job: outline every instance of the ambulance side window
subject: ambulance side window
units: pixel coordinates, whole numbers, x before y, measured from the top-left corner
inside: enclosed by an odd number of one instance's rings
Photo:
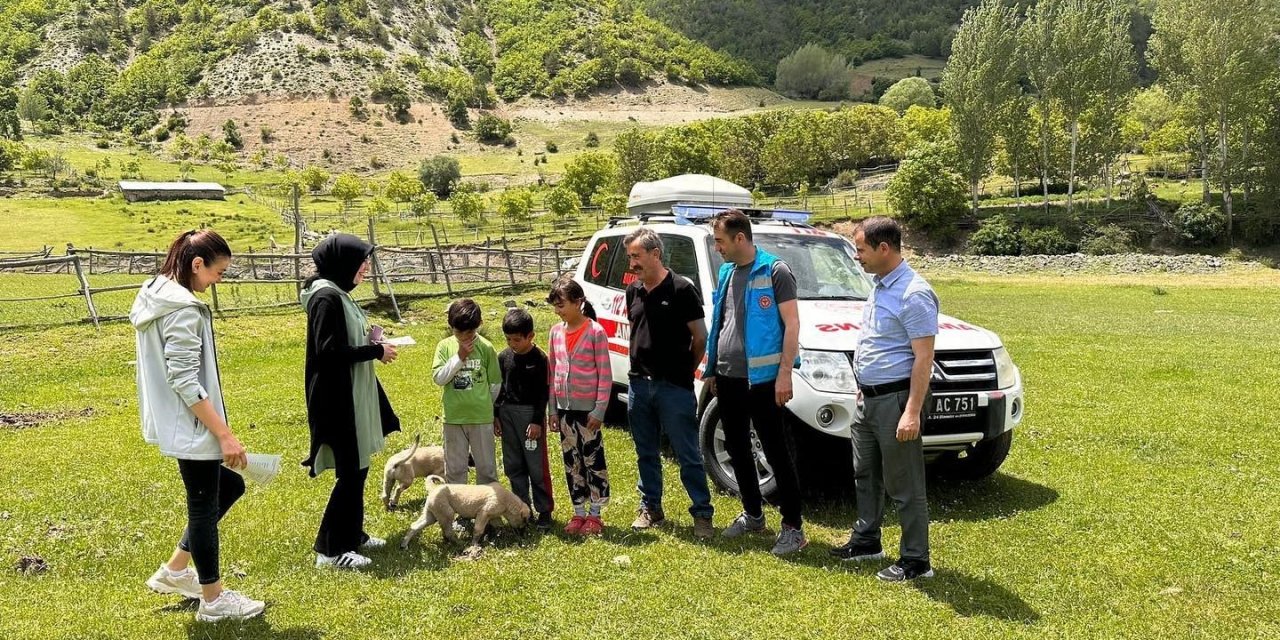
[[[610,239],[617,247],[613,253],[608,276],[605,286],[620,291],[624,290],[637,277],[629,270],[629,258],[623,241],[625,236],[617,236]]]
[[[698,269],[698,262],[693,239],[683,235],[661,234],[661,237],[665,251],[664,260],[664,265],[672,271],[691,280],[701,296],[703,293],[701,287],[701,279]]]
[[[614,255],[617,251],[617,246],[621,244],[621,237],[608,236],[599,238],[586,258],[587,262],[584,271],[584,278],[587,283],[608,287],[609,269],[613,262]]]

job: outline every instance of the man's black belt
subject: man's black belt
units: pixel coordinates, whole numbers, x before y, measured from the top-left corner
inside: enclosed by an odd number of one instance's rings
[[[911,382],[909,378],[901,380],[877,385],[858,385],[864,397],[870,398],[909,390]]]

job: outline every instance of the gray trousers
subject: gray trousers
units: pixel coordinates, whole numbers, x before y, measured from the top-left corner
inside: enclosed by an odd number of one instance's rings
[[[540,437],[536,439],[537,447],[532,452],[525,448],[527,429],[534,419],[534,407],[527,405],[502,405],[497,408],[497,416],[502,429],[502,453],[504,470],[513,492],[538,514],[553,512],[554,505],[545,429]]]
[[[853,530],[853,543],[880,543],[886,491],[897,507],[902,527],[900,557],[904,559],[929,561],[928,530],[928,512],[922,439],[918,438],[907,442],[899,442],[896,437],[897,426],[906,404],[910,391],[903,391],[864,399],[855,412],[853,427],[853,459],[858,518]],[[929,399],[926,395],[924,406],[928,407]]]
[[[498,481],[495,454],[495,437],[492,424],[476,425],[465,425],[445,424],[443,430],[443,446],[445,454],[445,482],[451,484],[466,484],[468,480],[468,458],[474,461],[476,472],[476,484],[486,484]]]

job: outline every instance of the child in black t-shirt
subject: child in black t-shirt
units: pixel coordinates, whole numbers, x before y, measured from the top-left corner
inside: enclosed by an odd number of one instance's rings
[[[502,322],[508,346],[498,357],[502,376],[502,387],[495,405],[495,435],[501,438],[504,470],[514,493],[537,513],[537,528],[548,531],[552,524],[551,516],[554,506],[545,430],[549,388],[547,355],[533,343],[534,325],[532,316],[522,309],[510,309]]]

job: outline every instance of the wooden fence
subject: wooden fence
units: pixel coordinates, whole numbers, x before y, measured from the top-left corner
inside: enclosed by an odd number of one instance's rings
[[[545,245],[532,248],[512,249],[505,240],[498,243],[490,241],[481,246],[457,247],[392,247],[375,245],[370,281],[374,300],[389,302],[397,320],[401,320],[400,300],[444,295],[450,297],[553,280],[560,275],[565,260],[580,253],[585,243]],[[57,285],[39,283],[40,295],[0,297],[0,330],[29,326],[3,321],[6,305],[36,305],[48,301],[82,297],[87,315],[73,321],[98,323],[125,318],[123,314],[101,313],[94,296],[137,289],[144,279],[157,272],[163,261],[164,253],[119,251],[68,246],[65,255],[53,256],[50,249],[0,256],[0,284],[6,274],[49,275],[74,274],[79,284],[75,291],[57,291]],[[236,253],[220,284],[210,287],[211,307],[218,314],[298,305],[302,283],[315,272],[310,254],[286,252],[249,252]],[[125,283],[94,287],[89,284],[93,275]],[[272,292],[258,297],[241,292],[255,288]],[[275,295],[272,301],[261,300]]]

